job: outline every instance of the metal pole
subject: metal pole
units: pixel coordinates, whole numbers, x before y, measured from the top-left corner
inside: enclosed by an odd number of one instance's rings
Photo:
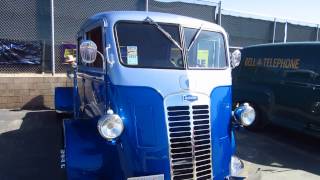
[[[45,49],[46,45],[45,40],[43,40],[42,43],[42,74],[46,73],[45,72],[45,62],[46,64],[45,59],[45,51],[46,47]]]
[[[218,16],[219,20],[218,24],[221,25],[221,18],[222,14],[221,16],[222,11],[221,13],[222,7],[222,3],[220,0],[218,4],[219,8],[218,6],[219,10],[218,8]]]
[[[51,39],[52,43],[51,41],[52,46],[51,44],[52,48],[51,46],[52,56],[52,75],[55,75],[55,35],[54,20],[54,0],[51,0],[51,35],[52,37]]]
[[[275,17],[274,19],[274,23],[273,34],[273,38],[272,43],[275,43],[276,30],[276,26],[277,22]]]
[[[285,24],[284,35],[284,43],[286,43],[287,39],[287,27],[288,23],[287,20]]]
[[[316,37],[316,41],[319,41],[319,24],[317,24],[317,28]]]
[[[149,10],[149,0],[145,0],[145,9],[147,13]]]

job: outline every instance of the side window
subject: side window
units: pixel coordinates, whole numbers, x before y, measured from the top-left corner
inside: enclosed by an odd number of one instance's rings
[[[102,27],[97,27],[87,32],[86,33],[86,39],[88,40],[92,40],[97,46],[97,50],[102,53],[103,53],[103,40]],[[103,64],[102,59],[100,55],[97,55],[97,57],[94,63],[90,64],[87,64],[88,67],[101,68],[101,69],[103,68]]]
[[[320,85],[320,75],[319,72],[315,78],[315,83],[318,85]]]
[[[297,81],[305,83],[309,83],[313,81],[313,80],[316,76],[316,73],[314,71],[310,70],[306,70],[302,69],[304,70],[288,70],[284,71],[286,79],[290,81]]]

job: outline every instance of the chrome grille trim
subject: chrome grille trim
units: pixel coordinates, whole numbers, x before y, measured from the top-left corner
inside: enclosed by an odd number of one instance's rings
[[[194,180],[201,179],[213,179],[212,162],[212,151],[210,115],[210,110],[209,105],[194,105],[190,104],[185,106],[166,106],[166,112],[168,132],[171,175],[171,180],[181,180],[190,179]]]

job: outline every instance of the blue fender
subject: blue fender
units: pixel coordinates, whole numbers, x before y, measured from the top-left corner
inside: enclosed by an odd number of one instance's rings
[[[125,179],[121,176],[124,174],[121,170],[120,159],[119,160],[118,150],[122,146],[119,144],[115,144],[113,145],[109,143],[99,135],[97,128],[97,119],[64,119],[63,123],[64,127],[64,142],[67,178],[71,180],[75,179],[80,180],[85,180],[114,179],[118,179],[120,180]]]
[[[56,110],[62,112],[66,112],[70,113],[73,112],[73,106],[74,108],[73,101],[73,87],[56,87],[55,90],[55,95],[54,100],[55,108]]]

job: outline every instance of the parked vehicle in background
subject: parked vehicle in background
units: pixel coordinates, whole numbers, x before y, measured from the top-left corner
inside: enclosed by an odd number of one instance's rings
[[[241,50],[242,58],[240,65],[233,72],[233,98],[234,102],[249,102],[255,109],[257,113],[257,120],[248,128],[253,129],[261,128],[269,122],[315,135],[320,135],[320,51],[320,43],[303,42],[301,43],[289,43],[269,44],[259,45],[247,47]]]
[[[56,102],[56,110],[62,111],[71,109],[68,102],[73,101],[74,118],[64,120],[66,171],[69,179],[146,180],[214,179],[218,180],[231,179],[243,168],[242,163],[234,156],[235,146],[233,131],[234,124],[250,125],[254,121],[255,111],[247,104],[240,105],[234,112],[236,120],[231,124],[232,107],[231,96],[231,65],[229,57],[227,36],[223,28],[213,23],[176,15],[150,12],[105,12],[92,17],[82,25],[77,37],[78,43],[78,51],[77,64],[73,63],[74,71],[74,77],[73,98],[68,95],[68,88],[62,89],[57,87]],[[233,62],[241,60],[233,58]]]

